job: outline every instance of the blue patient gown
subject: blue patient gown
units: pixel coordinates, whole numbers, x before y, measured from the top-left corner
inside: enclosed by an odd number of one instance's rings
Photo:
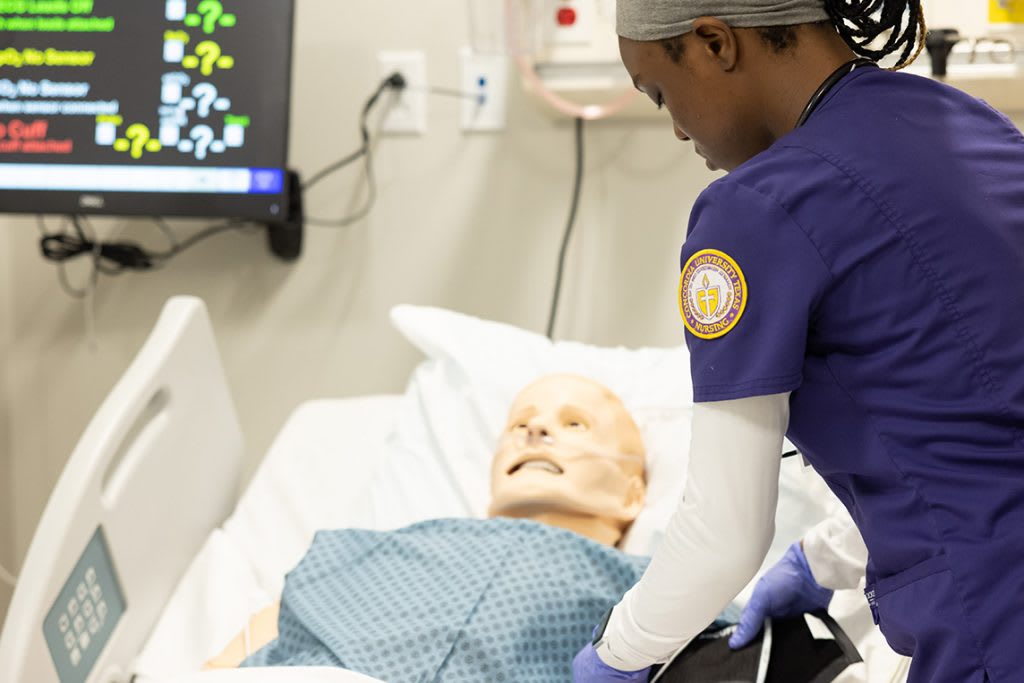
[[[395,531],[344,530],[319,532],[303,561],[287,576],[281,604],[278,638],[246,660],[243,666],[317,665],[345,667],[393,683],[408,681],[564,683],[571,680],[571,660],[607,610],[639,579],[649,559],[630,556],[565,530],[529,521],[505,519],[480,520],[448,519],[428,521]]]

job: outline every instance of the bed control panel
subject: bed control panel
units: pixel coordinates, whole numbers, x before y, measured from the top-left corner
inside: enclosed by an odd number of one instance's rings
[[[115,574],[102,528],[98,527],[79,559],[43,622],[44,636],[61,683],[84,683],[124,612],[125,604],[118,580]]]

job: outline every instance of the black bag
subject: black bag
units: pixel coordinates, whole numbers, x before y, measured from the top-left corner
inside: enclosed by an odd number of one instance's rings
[[[821,621],[832,635],[832,639],[816,638],[803,616],[789,619],[769,620],[753,642],[741,649],[733,652],[727,643],[735,627],[731,626],[714,631],[706,631],[679,653],[666,665],[651,676],[651,683],[824,683],[832,681],[849,666],[862,660],[849,638],[837,623],[823,611],[811,616]]]

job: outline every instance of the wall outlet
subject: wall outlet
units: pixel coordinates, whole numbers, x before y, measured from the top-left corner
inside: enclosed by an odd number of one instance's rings
[[[508,69],[508,60],[504,56],[475,54],[469,47],[461,49],[459,53],[460,67],[460,89],[463,93],[461,112],[461,128],[465,131],[502,131],[506,125]]]
[[[403,90],[386,92],[382,95],[383,103],[390,106],[381,124],[381,132],[404,134],[424,134],[427,128],[428,86],[426,72],[426,59],[423,51],[379,51],[378,56],[378,71],[380,81],[396,72],[401,73],[405,80],[406,86]]]

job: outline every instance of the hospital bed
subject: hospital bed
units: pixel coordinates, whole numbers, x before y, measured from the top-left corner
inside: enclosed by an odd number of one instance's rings
[[[538,335],[444,311],[407,307],[393,318],[400,329],[429,356],[415,371],[406,394],[308,401],[297,408],[284,425],[242,496],[238,494],[244,442],[204,305],[193,297],[170,299],[145,345],[93,418],[63,471],[33,537],[0,639],[0,681],[41,683],[192,682],[250,683],[275,680],[372,681],[365,676],[342,670],[196,672],[246,625],[250,616],[279,597],[286,573],[302,558],[316,529],[354,527],[387,529],[431,517],[480,514],[487,501],[486,466],[478,454],[493,452],[494,420],[500,420],[514,391],[542,371],[602,369],[600,379],[621,394],[641,425],[650,452],[684,439],[679,388],[644,384],[643,377],[659,382],[685,371],[685,355],[654,350],[599,349],[564,342],[554,346]],[[827,513],[829,495],[791,458],[784,467],[775,558],[790,540]],[[682,484],[677,455],[649,465],[649,504],[626,539],[631,552],[648,552],[675,505]],[[843,680],[876,682],[905,679],[905,665],[879,645],[860,597],[845,608],[862,650],[876,646],[878,676],[860,668]],[[513,349],[498,365],[487,354],[504,345]],[[630,404],[629,395],[649,397],[649,405]],[[458,444],[445,428],[458,424]]]

